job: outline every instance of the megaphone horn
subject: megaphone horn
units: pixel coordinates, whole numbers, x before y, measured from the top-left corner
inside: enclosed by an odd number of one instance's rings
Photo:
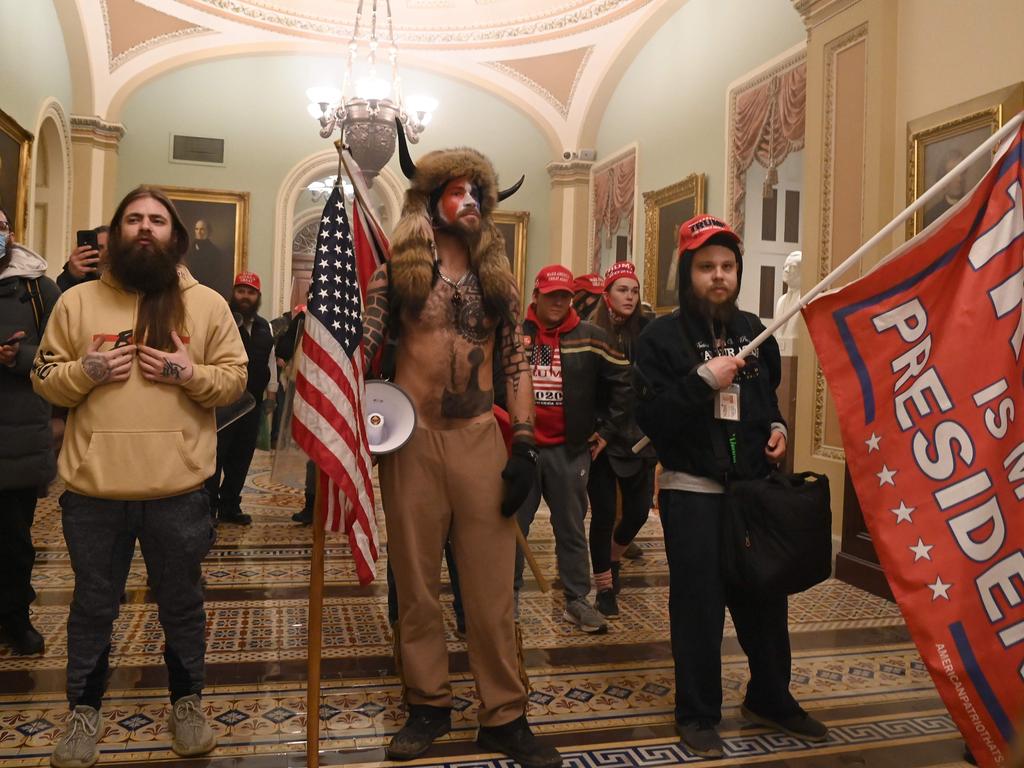
[[[400,387],[393,383],[379,380],[370,380],[365,382],[363,406],[364,423],[370,452],[375,455],[387,454],[396,451],[406,444],[412,436],[416,426],[416,415],[414,406],[410,398]]]

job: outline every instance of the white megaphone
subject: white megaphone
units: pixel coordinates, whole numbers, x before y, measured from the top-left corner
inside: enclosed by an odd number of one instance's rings
[[[411,438],[417,423],[414,405],[408,395],[396,384],[381,380],[367,380],[365,384],[363,404],[364,420],[369,448],[371,454],[378,455],[391,453],[398,450]]]

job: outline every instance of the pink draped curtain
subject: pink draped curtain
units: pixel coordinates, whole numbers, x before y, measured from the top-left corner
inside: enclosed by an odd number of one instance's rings
[[[733,120],[732,145],[732,180],[731,223],[736,230],[742,233],[744,221],[744,203],[746,191],[746,172],[755,160],[766,169],[771,163],[778,167],[791,152],[799,151],[805,145],[806,63],[802,63],[777,75],[758,87],[745,91],[736,98]]]
[[[633,221],[636,162],[636,155],[634,153],[593,176],[594,207],[592,271],[600,271],[601,239],[604,235],[606,248],[610,246],[612,235],[618,231],[624,217],[628,223],[630,241],[633,237]]]

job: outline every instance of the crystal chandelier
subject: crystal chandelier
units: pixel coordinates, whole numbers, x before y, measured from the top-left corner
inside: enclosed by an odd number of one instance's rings
[[[362,170],[366,183],[370,184],[394,153],[396,142],[396,119],[402,122],[409,141],[415,143],[429,122],[438,105],[436,100],[426,96],[412,97],[407,104],[403,100],[400,77],[398,71],[398,48],[394,39],[390,0],[384,0],[387,54],[390,79],[386,80],[377,75],[379,43],[377,30],[378,0],[372,0],[368,38],[360,39],[363,17],[364,0],[359,0],[347,57],[342,88],[315,87],[307,90],[310,114],[319,120],[321,137],[329,139],[337,128],[342,134],[342,138]],[[357,68],[365,71],[365,76],[357,77]],[[364,55],[359,55],[365,43]]]

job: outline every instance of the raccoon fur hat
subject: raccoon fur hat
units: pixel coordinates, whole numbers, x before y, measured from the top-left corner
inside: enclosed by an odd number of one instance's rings
[[[493,222],[492,215],[498,203],[518,190],[524,178],[507,190],[499,190],[493,164],[480,152],[467,148],[432,151],[414,163],[409,152],[403,128],[398,122],[398,138],[402,169],[411,183],[405,195],[401,216],[395,227],[391,243],[391,290],[397,304],[393,309],[406,308],[415,315],[421,310],[437,277],[432,247],[434,242],[432,203],[436,203],[437,192],[451,179],[467,176],[480,189],[481,221],[480,234],[470,258],[470,268],[479,278],[485,309],[491,316],[510,320],[508,308],[517,303],[515,280],[509,267],[503,238]]]

